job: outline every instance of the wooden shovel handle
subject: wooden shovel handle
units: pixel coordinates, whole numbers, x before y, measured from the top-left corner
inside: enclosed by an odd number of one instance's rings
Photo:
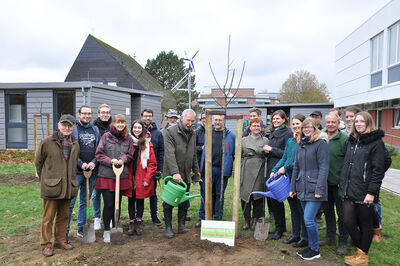
[[[119,203],[120,185],[120,176],[123,170],[124,166],[122,164],[120,168],[117,168],[113,163],[112,168],[113,166],[113,170],[116,176],[116,180],[115,197],[115,215],[114,219],[115,223],[115,227],[116,227],[118,223],[119,209]]]

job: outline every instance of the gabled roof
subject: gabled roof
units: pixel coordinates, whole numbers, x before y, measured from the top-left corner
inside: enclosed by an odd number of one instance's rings
[[[135,59],[130,56],[111,46],[97,38],[91,35],[88,35],[95,39],[121,66],[134,78],[147,90],[156,90],[161,91],[163,88],[158,81],[145,70]]]

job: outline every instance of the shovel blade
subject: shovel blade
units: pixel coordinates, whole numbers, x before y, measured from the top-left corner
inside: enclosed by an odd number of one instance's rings
[[[91,243],[95,242],[96,238],[95,234],[94,225],[92,224],[89,225],[87,222],[83,227],[83,243]]]
[[[123,229],[120,227],[116,227],[111,229],[111,235],[110,233],[111,238],[110,239],[110,243],[113,245],[122,245],[123,243]]]
[[[254,234],[254,238],[258,241],[265,241],[268,237],[269,230],[270,224],[271,223],[265,223],[265,221],[261,222],[257,222],[256,225]]]

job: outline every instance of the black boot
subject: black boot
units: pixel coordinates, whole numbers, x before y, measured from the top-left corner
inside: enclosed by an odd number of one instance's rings
[[[133,221],[132,220],[129,224],[129,228],[127,233],[130,237],[131,236],[134,234],[135,230],[135,225]]]
[[[165,224],[166,228],[165,233],[166,237],[170,238],[174,237],[174,234],[172,230],[172,208],[165,207],[163,208]]]
[[[179,207],[181,208],[178,208],[178,233],[180,234],[188,232],[190,230],[185,226],[185,222],[187,213],[187,209],[183,207]]]

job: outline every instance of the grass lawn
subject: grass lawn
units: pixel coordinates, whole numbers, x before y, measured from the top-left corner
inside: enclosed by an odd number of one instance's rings
[[[4,237],[10,237],[23,235],[30,230],[40,230],[40,226],[42,213],[42,201],[39,196],[40,192],[40,188],[38,183],[30,184],[6,182],[3,180],[0,184],[0,212],[2,221],[0,224],[0,235]],[[400,236],[398,229],[400,222],[400,198],[386,191],[382,191],[381,195],[383,224],[383,240],[380,244],[373,243],[370,250],[370,265],[396,265],[400,256]],[[34,172],[33,165],[28,165],[0,164],[0,176],[16,174],[23,175],[30,175]],[[231,220],[232,214],[233,179],[230,179],[226,193],[224,215],[224,220]],[[190,201],[191,205],[189,212],[192,218],[188,225],[193,228],[198,216],[198,211],[201,199],[197,198]],[[336,259],[338,264],[343,263],[343,257],[336,256],[335,251],[336,249],[332,247],[322,247],[321,251],[324,256],[328,256]],[[280,241],[274,241],[268,240],[263,243],[259,243],[254,240],[255,245],[267,245],[281,250],[287,247]],[[127,204],[127,198],[123,196],[122,207],[122,213],[121,217],[123,221],[128,219]],[[286,221],[289,234],[291,230],[289,205],[285,202],[286,212]],[[149,201],[146,199],[145,204],[144,221],[150,221]],[[253,240],[253,232],[239,230],[241,235]],[[199,184],[192,185],[191,194],[199,193]],[[76,212],[73,213],[72,230],[76,229]],[[4,246],[0,248],[0,256],[6,255],[8,249]],[[160,220],[162,215],[161,200],[158,201],[160,216]],[[240,229],[243,224],[243,217],[240,209]],[[323,229],[320,233],[320,240],[324,237],[325,233]],[[176,224],[176,215],[177,209],[174,212],[174,221]],[[158,188],[158,194],[160,195],[162,189]],[[75,212],[78,205],[77,201],[75,208]]]
[[[396,156],[392,156],[392,163],[390,167],[392,168],[399,169],[400,169],[400,156],[398,155]]]

